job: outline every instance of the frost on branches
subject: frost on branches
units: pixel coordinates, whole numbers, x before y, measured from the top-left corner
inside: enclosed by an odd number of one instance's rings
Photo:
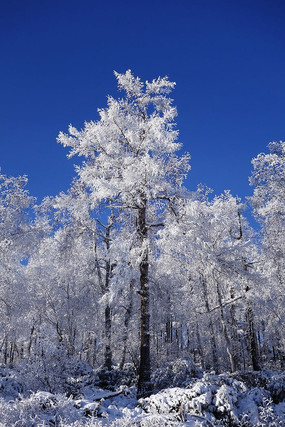
[[[250,181],[251,185],[255,186],[253,195],[251,199],[254,214],[261,226],[261,247],[260,262],[258,268],[262,276],[266,278],[267,282],[264,288],[264,295],[266,299],[265,311],[264,316],[267,320],[264,326],[264,333],[270,337],[271,344],[270,346],[282,361],[282,366],[284,366],[285,360],[285,341],[283,332],[285,319],[285,300],[284,296],[285,278],[285,242],[284,238],[285,232],[285,142],[271,142],[269,145],[270,154],[260,153],[252,162],[254,169]]]
[[[63,145],[71,148],[69,156],[79,155],[85,158],[82,167],[76,167],[80,182],[84,183],[90,192],[90,198],[95,207],[103,201],[107,204],[105,209],[118,211],[124,225],[124,215],[131,215],[133,224],[129,231],[133,236],[136,255],[139,259],[138,270],[140,285],[139,293],[141,298],[140,315],[140,354],[138,396],[146,396],[150,391],[150,295],[151,259],[154,250],[155,238],[165,211],[170,208],[181,192],[181,185],[189,169],[189,159],[187,155],[179,157],[174,153],[182,146],[177,141],[178,134],[174,121],[177,112],[168,95],[175,85],[165,77],[144,83],[128,71],[124,74],[115,73],[119,89],[125,93],[125,97],[118,100],[108,96],[108,108],[99,110],[100,120],[96,122],[85,123],[84,129],[79,131],[70,125],[69,136],[61,133],[58,140]]]
[[[128,426],[132,425],[245,426],[284,425],[285,413],[284,349],[285,205],[285,142],[271,142],[268,154],[260,153],[253,161],[253,171],[250,180],[254,193],[248,200],[260,228],[250,226],[246,212],[247,203],[227,191],[213,197],[209,188],[201,185],[193,192],[182,186],[189,170],[189,155],[179,155],[178,131],[175,126],[176,110],[169,95],[175,85],[165,77],[145,83],[128,71],[123,74],[115,73],[121,98],[108,97],[107,107],[99,110],[99,120],[86,123],[81,131],[70,126],[68,134],[60,133],[57,141],[69,149],[68,157],[82,157],[68,192],[44,199],[38,206],[26,190],[27,177],[0,177],[0,425],[93,425]]]

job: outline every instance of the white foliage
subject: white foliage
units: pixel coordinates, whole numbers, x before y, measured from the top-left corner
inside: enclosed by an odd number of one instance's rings
[[[77,154],[86,158],[82,166],[77,168],[80,179],[91,189],[94,200],[110,199],[119,196],[121,202],[131,206],[140,205],[142,192],[147,199],[154,199],[161,195],[173,196],[173,177],[177,185],[181,185],[183,178],[189,168],[187,155],[179,159],[172,155],[181,147],[176,141],[177,137],[177,131],[173,129],[176,111],[167,95],[174,86],[167,78],[159,78],[145,85],[128,71],[124,74],[116,73],[119,89],[125,91],[127,95],[126,99],[117,100],[108,97],[108,108],[99,110],[100,121],[86,123],[83,131],[78,131],[70,126],[68,135],[60,133],[57,141],[66,146],[71,147],[70,156]]]
[[[281,141],[279,142],[273,142],[269,144],[269,154],[262,153],[252,160],[254,169],[250,178],[250,182],[254,187],[254,193],[251,199],[255,217],[261,223],[261,250],[260,263],[258,266],[260,272],[264,278],[263,295],[267,303],[265,310],[268,320],[267,327],[265,332],[271,334],[278,329],[278,337],[275,344],[279,350],[284,353],[284,335],[281,331],[285,320],[284,280],[285,274],[285,265],[284,261],[285,253],[285,242],[284,238],[285,228],[285,142]]]

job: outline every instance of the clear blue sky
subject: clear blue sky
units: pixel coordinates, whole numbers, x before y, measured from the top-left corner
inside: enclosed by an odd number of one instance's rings
[[[28,174],[30,193],[40,199],[46,195],[54,195],[67,189],[74,175],[73,168],[74,159],[66,159],[67,151],[55,142],[59,131],[67,131],[69,123],[81,128],[85,121],[97,119],[97,108],[106,106],[106,94],[117,95],[113,70],[123,72],[129,68],[144,80],[166,75],[177,84],[173,97],[179,113],[177,120],[181,141],[192,156],[192,168],[186,185],[193,190],[199,182],[206,184],[217,193],[229,188],[234,195],[247,196],[253,191],[248,185],[252,157],[263,151],[271,140],[285,139],[285,1],[225,0],[130,1],[64,0],[2,0],[0,4],[0,165],[3,173],[10,175]]]

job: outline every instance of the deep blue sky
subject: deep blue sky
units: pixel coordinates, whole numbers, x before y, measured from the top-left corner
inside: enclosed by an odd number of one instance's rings
[[[66,159],[67,151],[55,142],[59,131],[67,131],[69,123],[81,128],[85,121],[98,119],[97,108],[106,106],[106,94],[117,95],[113,69],[122,72],[129,68],[144,80],[166,75],[177,84],[173,97],[179,113],[177,120],[181,141],[192,156],[192,168],[186,185],[193,190],[199,182],[206,184],[217,193],[229,188],[234,195],[249,196],[252,190],[248,185],[252,158],[264,150],[271,140],[285,139],[285,0],[232,0],[135,1],[59,0],[2,0],[0,4],[0,165],[3,173],[10,175],[28,174],[30,193],[40,199],[46,195],[53,195],[67,189],[74,175],[73,168],[74,159]]]

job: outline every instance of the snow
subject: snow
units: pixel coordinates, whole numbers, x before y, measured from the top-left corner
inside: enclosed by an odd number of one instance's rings
[[[150,426],[184,426],[192,427],[225,426],[248,427],[285,426],[284,373],[267,371],[217,375],[205,372],[201,378],[188,379],[188,384],[184,387],[169,387],[153,393],[149,398],[136,400],[136,387],[118,386],[115,391],[103,389],[97,386],[91,372],[73,382],[78,385],[78,392],[76,396],[44,391],[31,391],[18,381],[18,374],[16,369],[1,368],[0,372],[1,378],[0,388],[1,392],[0,405],[0,427],[20,426],[24,427],[41,426],[105,427]]]

